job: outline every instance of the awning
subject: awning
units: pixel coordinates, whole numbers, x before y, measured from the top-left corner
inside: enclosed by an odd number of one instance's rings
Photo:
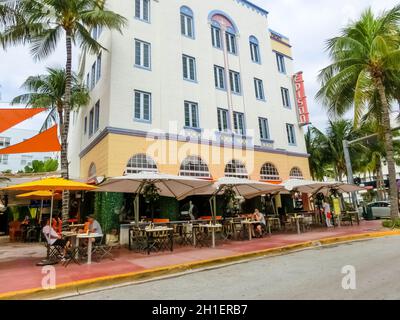
[[[0,154],[18,154],[25,153],[48,152],[57,152],[61,150],[61,146],[58,139],[58,135],[57,124],[51,128],[35,136],[20,143],[10,146],[6,148],[0,149]]]
[[[34,108],[18,109],[14,108],[16,109],[0,109],[0,133],[10,128],[11,128],[17,124],[26,120],[46,110],[47,109],[41,108]]]

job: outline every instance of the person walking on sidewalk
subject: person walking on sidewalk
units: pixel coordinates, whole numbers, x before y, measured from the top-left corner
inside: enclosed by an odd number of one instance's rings
[[[325,198],[323,205],[324,212],[326,220],[326,224],[328,228],[334,227],[333,226],[331,222],[332,214],[330,205],[327,198]]]

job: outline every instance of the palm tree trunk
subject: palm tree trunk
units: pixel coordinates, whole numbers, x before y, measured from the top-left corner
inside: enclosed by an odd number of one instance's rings
[[[382,169],[380,165],[380,168],[377,168],[377,193],[378,201],[383,201],[384,199],[384,194],[383,194],[385,186],[383,176]]]
[[[61,153],[61,172],[63,178],[68,179],[69,177],[68,150],[68,136],[70,117],[70,102],[71,98],[72,76],[72,39],[71,35],[68,30],[66,33],[66,51],[67,55],[66,68],[66,82],[65,95],[64,112],[63,125],[61,133],[61,146],[62,144]],[[62,214],[63,226],[67,226],[68,224],[67,220],[69,219],[69,191],[64,191],[62,198]]]
[[[396,170],[394,158],[393,141],[393,137],[391,129],[390,117],[389,112],[389,104],[386,95],[385,90],[382,79],[380,77],[376,77],[376,82],[382,106],[383,120],[384,137],[384,141],[386,152],[386,159],[388,167],[389,179],[389,187],[391,210],[391,218],[394,220],[399,217],[398,190],[396,176]]]

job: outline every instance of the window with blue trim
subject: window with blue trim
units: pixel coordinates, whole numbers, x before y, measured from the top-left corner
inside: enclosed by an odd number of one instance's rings
[[[184,102],[185,122],[185,127],[192,128],[199,128],[199,119],[198,104],[193,102],[186,101]]]
[[[135,0],[135,18],[148,22],[150,21],[150,0]]]
[[[136,39],[135,40],[135,65],[143,68],[150,69],[151,65],[151,46],[149,43]]]
[[[143,92],[144,91],[135,90],[134,114],[134,119],[138,121],[142,121],[149,122],[151,121],[151,93]]]
[[[229,131],[228,114],[228,110],[220,108],[219,107],[217,111],[218,115],[218,130],[221,132],[227,132]]]
[[[262,80],[255,78],[254,77],[255,94],[256,98],[259,100],[265,100],[265,96],[263,82]]]
[[[196,81],[196,62],[195,58],[185,55],[182,56],[183,70],[183,78],[186,80],[192,81]]]
[[[241,135],[245,135],[245,124],[244,115],[243,113],[235,112],[233,113],[234,125],[234,129],[235,133]]]
[[[184,6],[180,8],[181,27],[181,31],[182,35],[192,38],[194,38],[194,18],[193,11],[189,8],[185,6]]]
[[[232,54],[237,54],[237,48],[236,39],[236,35],[233,34],[229,32],[226,32],[225,36],[226,40],[227,51]]]
[[[293,124],[286,124],[286,126],[288,141],[289,145],[296,145],[295,127]]]
[[[213,26],[211,28],[212,43],[213,47],[218,48],[222,48],[221,33],[221,31],[219,27]]]
[[[230,83],[231,90],[233,93],[240,94],[241,94],[241,88],[240,73],[231,70],[229,71]]]
[[[286,88],[281,87],[281,91],[282,101],[284,107],[289,108],[291,107],[290,98],[289,90]]]
[[[268,119],[264,118],[259,118],[259,124],[260,136],[261,140],[270,140],[270,136],[269,129]]]
[[[259,43],[256,37],[252,36],[251,35],[249,42],[250,40],[250,46],[251,60],[256,63],[261,63],[259,45]]]
[[[276,57],[277,61],[278,71],[282,73],[286,74],[286,71],[285,58],[282,54],[276,53]]]
[[[225,69],[222,67],[218,66],[214,66],[214,73],[215,83],[215,87],[219,89],[223,89],[223,91],[226,87],[225,86]]]

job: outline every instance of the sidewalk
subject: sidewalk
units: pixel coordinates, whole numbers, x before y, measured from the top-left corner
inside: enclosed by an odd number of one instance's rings
[[[383,229],[381,221],[363,221],[360,226],[335,228],[336,229],[318,229],[299,235],[291,233],[274,234],[270,237],[248,241],[232,241],[220,242],[215,249],[209,248],[177,247],[173,252],[151,253],[150,255],[135,253],[123,248],[114,252],[115,260],[106,259],[98,263],[94,262],[90,265],[80,265],[72,264],[65,268],[60,264],[55,266],[57,287],[86,280],[99,278],[106,279],[112,279],[121,275],[154,270],[164,267],[178,267],[183,264],[188,264],[243,255],[268,249],[297,245],[312,241],[363,234],[368,234],[381,231],[388,231]],[[39,260],[44,259],[46,252],[44,246],[39,244],[9,244],[0,244],[0,298],[6,294],[22,290],[26,291],[41,288],[41,282],[43,277],[42,268],[35,265]]]

